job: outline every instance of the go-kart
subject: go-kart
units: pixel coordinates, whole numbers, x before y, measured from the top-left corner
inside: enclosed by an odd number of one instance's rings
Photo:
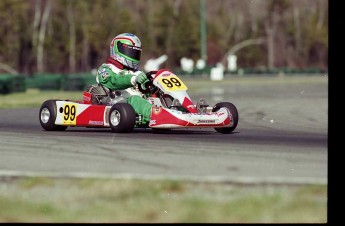
[[[53,99],[45,101],[41,106],[39,112],[39,117],[40,123],[44,130],[51,131],[62,131],[69,127],[85,127],[100,128],[109,127],[113,133],[123,133],[130,132],[135,128],[151,128],[157,130],[162,130],[194,128],[214,128],[217,132],[224,133],[231,133],[237,126],[239,118],[237,109],[234,104],[227,102],[221,102],[216,104],[211,108],[204,99],[199,99],[195,105],[187,93],[187,87],[177,75],[166,69],[155,71],[151,71],[145,74],[149,81],[144,85],[137,84],[136,88],[148,102],[153,105],[149,122],[145,121],[141,114],[136,114],[132,106],[126,102],[126,100],[120,91],[116,90],[110,90],[100,84],[96,84],[88,85],[83,92],[83,101],[59,100]]]

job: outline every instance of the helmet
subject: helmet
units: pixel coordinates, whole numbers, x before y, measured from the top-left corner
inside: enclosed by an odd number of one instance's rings
[[[119,62],[123,65],[131,69],[136,70],[138,69],[140,61],[142,49],[141,46],[141,42],[139,38],[135,35],[130,33],[123,33],[118,35],[111,41],[110,48],[110,57]]]

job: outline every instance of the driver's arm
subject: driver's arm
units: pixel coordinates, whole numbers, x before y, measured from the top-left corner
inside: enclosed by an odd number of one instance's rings
[[[109,67],[105,66],[101,66],[97,73],[99,83],[110,89],[117,90],[121,90],[134,86],[137,82],[141,84],[142,81],[146,82],[147,78],[145,74],[141,71],[139,71],[133,72],[128,70],[124,70],[118,73],[118,74],[112,71]]]

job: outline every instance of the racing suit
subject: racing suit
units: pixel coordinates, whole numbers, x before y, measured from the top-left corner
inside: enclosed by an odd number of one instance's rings
[[[98,68],[96,81],[107,88],[112,91],[121,91],[121,96],[125,98],[129,104],[133,107],[135,112],[142,115],[144,121],[149,122],[150,118],[152,105],[148,101],[143,98],[141,92],[134,88],[136,84],[136,77],[143,72],[138,70],[139,71],[134,71],[124,66],[117,61],[109,57],[106,63],[104,63]]]

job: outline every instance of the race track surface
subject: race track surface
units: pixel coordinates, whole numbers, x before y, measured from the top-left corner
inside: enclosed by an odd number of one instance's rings
[[[165,178],[243,183],[286,183],[309,184],[327,184],[328,128],[328,78],[323,76],[306,77],[255,79],[209,82],[206,87],[190,90],[190,97],[195,101],[202,97],[212,106],[220,101],[229,101],[237,106],[239,114],[239,123],[236,130],[230,134],[221,134],[212,129],[175,130],[160,132],[149,129],[137,129],[128,134],[114,134],[108,129],[81,128],[71,127],[62,132],[50,132],[42,130],[38,118],[39,108],[25,109],[0,109],[0,175],[35,175],[88,177],[141,178],[160,179]]]

